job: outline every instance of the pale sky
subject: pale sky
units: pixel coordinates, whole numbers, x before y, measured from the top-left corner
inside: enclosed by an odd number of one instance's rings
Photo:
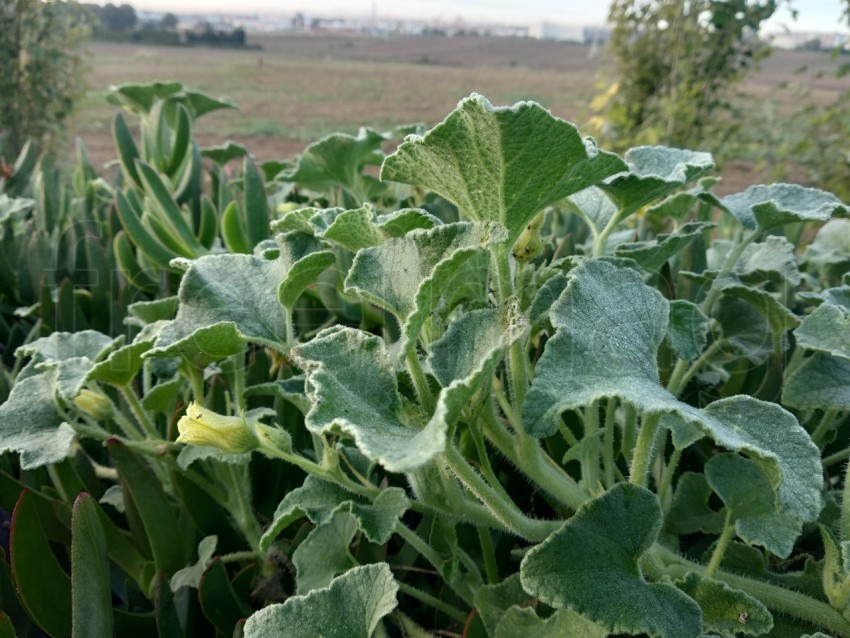
[[[187,12],[263,13],[290,14],[300,11],[309,17],[356,16],[370,15],[374,6],[378,16],[418,19],[434,19],[453,20],[459,17],[468,21],[483,22],[500,22],[522,24],[542,20],[584,25],[603,24],[606,18],[608,2],[588,0],[373,0],[280,0],[111,0],[117,4],[128,2],[140,10]],[[840,22],[841,0],[799,0],[794,4],[800,13],[796,23],[791,21],[787,10],[783,10],[770,23],[769,30],[781,30],[786,23],[793,31],[846,31],[846,25]]]

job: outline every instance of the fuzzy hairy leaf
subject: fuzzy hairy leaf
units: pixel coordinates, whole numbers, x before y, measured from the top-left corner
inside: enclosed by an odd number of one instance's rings
[[[597,624],[568,609],[560,609],[546,619],[541,619],[532,608],[513,606],[506,611],[495,630],[494,638],[512,638],[525,635],[533,635],[537,638],[561,638],[567,636],[574,638],[604,638],[609,635],[605,629]]]
[[[355,566],[356,562],[348,550],[358,530],[357,520],[347,511],[337,510],[329,519],[317,525],[298,546],[293,553],[292,562],[296,569],[296,594],[303,595],[313,590],[329,586],[335,576]]]
[[[699,606],[674,586],[666,583],[646,583],[637,561],[654,543],[661,528],[662,512],[657,498],[645,489],[631,484],[618,484],[603,495],[585,504],[557,531],[539,545],[531,549],[522,560],[520,570],[523,589],[554,607],[570,609],[593,621],[611,633],[645,633],[654,638],[692,638],[700,633],[702,619]]]
[[[644,269],[652,271],[657,270],[672,257],[678,254],[695,239],[702,236],[707,230],[715,226],[715,224],[706,222],[692,222],[683,225],[676,233],[661,234],[651,240],[620,244],[616,248],[615,255],[635,259]]]
[[[850,360],[818,354],[807,359],[785,379],[782,395],[782,402],[786,405],[799,409],[850,410]]]
[[[722,582],[708,578],[702,578],[690,572],[685,578],[676,581],[675,585],[698,603],[703,613],[704,631],[722,634],[740,634],[756,636],[769,632],[773,627],[773,617],[762,603],[745,592],[734,589]]]
[[[307,478],[302,486],[289,492],[277,507],[272,522],[264,533],[260,541],[261,551],[267,551],[274,539],[292,523],[304,517],[317,525],[328,522],[336,512],[343,511],[350,513],[366,536],[371,542],[382,544],[388,541],[395,525],[408,507],[408,500],[403,490],[399,488],[389,488],[382,490],[373,503],[334,484],[311,476]]]
[[[792,415],[777,405],[742,396],[718,400],[702,410],[681,402],[660,386],[656,358],[657,349],[666,331],[669,309],[668,302],[655,290],[646,286],[638,274],[600,261],[588,261],[569,273],[569,284],[550,312],[550,320],[558,329],[538,363],[535,377],[523,408],[523,420],[526,431],[535,436],[547,436],[555,430],[554,418],[565,410],[583,407],[598,399],[617,397],[631,404],[643,415],[674,415],[730,451],[740,451],[754,459],[769,478],[782,511],[802,521],[813,521],[820,511],[820,454],[808,435]]]
[[[410,231],[417,229],[428,229],[441,224],[439,219],[421,209],[402,209],[386,215],[378,215],[370,203],[356,209],[339,208],[316,210],[309,218],[307,222],[316,236],[344,247],[353,252],[363,248],[376,246],[393,237],[402,237]]]
[[[612,176],[599,184],[599,188],[606,192],[620,210],[621,218],[647,204],[661,198],[684,185],[702,176],[714,167],[712,154],[660,146],[643,146],[630,149],[624,156],[629,168],[626,172]]]
[[[668,530],[676,534],[692,534],[698,532],[713,534],[718,534],[723,530],[724,518],[720,513],[713,510],[708,506],[712,491],[704,475],[691,472],[684,472],[679,479],[674,496],[673,503],[668,514],[666,525]]]
[[[705,465],[705,479],[724,503],[734,520],[738,536],[748,543],[763,546],[775,555],[785,558],[789,556],[802,527],[802,522],[785,515],[777,509],[770,481],[753,461],[735,454],[723,453],[712,457]]]
[[[508,245],[512,246],[531,219],[546,206],[595,184],[605,177],[626,169],[622,160],[615,155],[599,150],[590,138],[582,139],[574,126],[553,116],[535,102],[521,102],[511,107],[494,108],[484,97],[474,94],[459,103],[457,108],[441,123],[423,136],[410,136],[382,165],[381,178],[425,187],[441,195],[456,205],[466,219],[498,222],[508,229]]]
[[[850,311],[839,306],[830,304],[822,304],[803,320],[794,333],[798,345],[803,348],[845,359],[850,361]]]
[[[315,590],[306,595],[290,597],[285,603],[269,606],[253,614],[244,625],[244,638],[276,638],[283,635],[293,638],[370,638],[381,618],[392,611],[397,605],[396,594],[398,587],[387,564],[379,563],[354,568],[334,580],[327,588]]]
[[[799,285],[801,279],[794,247],[785,237],[770,235],[762,242],[748,245],[733,267],[734,274],[747,284],[756,284],[768,280],[783,281],[795,286]],[[719,240],[713,241],[707,255],[709,268],[719,270],[724,266],[736,244],[732,240]]]
[[[709,320],[696,305],[686,300],[675,300],[670,303],[669,324],[667,334],[670,344],[678,357],[688,361],[696,359],[704,349],[707,343]]]
[[[743,192],[725,197],[720,200],[722,206],[746,228],[759,230],[763,232],[790,223],[808,221],[826,221],[834,214],[842,211],[846,214],[850,209],[832,194],[815,188],[808,188],[793,184],[753,185]]]

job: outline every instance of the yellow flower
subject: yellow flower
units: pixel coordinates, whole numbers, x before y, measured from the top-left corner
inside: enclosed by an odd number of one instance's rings
[[[259,442],[253,428],[253,424],[248,422],[244,417],[230,417],[221,415],[205,408],[195,402],[191,402],[187,408],[186,413],[177,423],[180,434],[176,441],[182,443],[215,447],[230,453],[243,453],[256,448]]]

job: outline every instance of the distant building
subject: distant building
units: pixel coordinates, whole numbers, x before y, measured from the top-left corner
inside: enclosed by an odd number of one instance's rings
[[[537,22],[529,26],[529,33],[530,37],[541,40],[551,40],[580,42],[584,41],[583,27],[550,22]]]

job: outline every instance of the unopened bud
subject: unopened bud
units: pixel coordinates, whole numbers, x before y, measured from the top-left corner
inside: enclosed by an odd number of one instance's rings
[[[78,395],[73,401],[76,407],[80,409],[85,414],[97,420],[103,420],[109,417],[112,411],[111,403],[107,397],[98,392],[87,389],[82,389]]]
[[[540,231],[544,220],[544,214],[540,213],[529,223],[519,237],[513,248],[513,253],[517,261],[521,263],[528,263],[540,255],[543,248],[543,243]]]

